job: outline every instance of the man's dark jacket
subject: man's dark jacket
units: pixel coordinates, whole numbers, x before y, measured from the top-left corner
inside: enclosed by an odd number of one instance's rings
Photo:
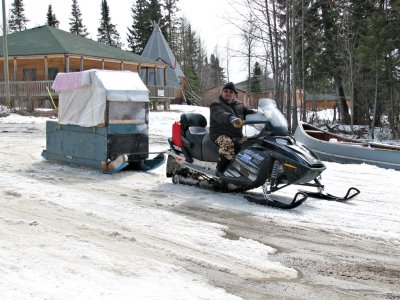
[[[231,116],[235,116],[243,120],[244,120],[246,115],[254,113],[256,112],[250,109],[249,109],[241,102],[237,100],[232,100],[231,104],[223,100],[221,95],[218,100],[214,102],[210,105],[210,138],[214,141],[221,135],[225,135],[232,138],[239,138],[243,136],[242,128],[236,128],[230,123],[229,118]]]

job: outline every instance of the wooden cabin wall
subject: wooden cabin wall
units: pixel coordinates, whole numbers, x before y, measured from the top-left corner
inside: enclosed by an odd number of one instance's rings
[[[45,58],[17,58],[16,77],[14,70],[14,59],[10,57],[9,62],[9,77],[10,81],[38,81],[45,80]],[[47,60],[48,69],[56,68],[58,72],[66,72],[65,60],[64,57],[49,57]],[[83,62],[83,70],[96,69],[103,69],[103,65],[102,60],[84,59]],[[69,72],[80,71],[81,63],[81,59],[78,57],[70,57],[69,64]],[[109,70],[121,70],[121,62],[116,62],[104,61],[104,69]],[[138,72],[138,64],[124,63],[122,69],[135,72]],[[35,70],[36,78],[24,78],[24,70],[26,70],[31,69]],[[4,82],[4,61],[0,61],[0,80]],[[54,80],[54,78],[50,78],[47,80]]]

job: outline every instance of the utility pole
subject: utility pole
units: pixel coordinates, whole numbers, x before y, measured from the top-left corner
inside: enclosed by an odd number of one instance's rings
[[[286,112],[287,116],[286,117],[287,119],[289,132],[291,132],[292,128],[291,107],[292,106],[291,99],[291,68],[295,67],[291,65],[290,56],[291,54],[290,49],[291,35],[290,37],[291,29],[291,12],[291,0],[286,0],[286,50],[285,48],[286,56],[286,99],[287,103]]]
[[[12,104],[10,95],[9,78],[8,58],[8,54],[7,33],[7,24],[5,4],[5,0],[2,0],[2,8],[3,28],[3,47],[4,67],[4,73],[5,87],[6,103],[8,103],[9,108],[12,108]]]

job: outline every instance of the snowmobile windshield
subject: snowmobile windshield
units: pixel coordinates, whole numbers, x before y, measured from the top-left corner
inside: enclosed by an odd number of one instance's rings
[[[253,115],[248,115],[246,118],[246,122],[249,121],[255,124],[251,125],[260,133],[263,131],[266,131],[273,135],[284,136],[288,135],[288,124],[285,118],[282,113],[278,109],[275,101],[271,99],[265,98],[261,98],[258,103],[258,113]],[[261,122],[256,125],[257,119]]]

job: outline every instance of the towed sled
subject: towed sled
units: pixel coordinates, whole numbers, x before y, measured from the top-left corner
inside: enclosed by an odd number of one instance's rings
[[[181,114],[180,122],[174,122],[172,136],[169,140],[170,148],[166,151],[168,155],[166,169],[166,174],[176,184],[186,184],[226,192],[243,192],[262,187],[262,194],[246,193],[244,196],[248,201],[263,205],[286,209],[294,208],[300,205],[309,197],[333,201],[347,201],[361,192],[352,186],[342,198],[324,192],[324,186],[320,180],[320,175],[327,168],[312,151],[294,139],[288,132],[287,122],[281,112],[277,109],[275,101],[271,99],[260,99],[257,113],[246,116],[246,132],[250,132],[250,136],[223,173],[218,177],[216,173],[216,165],[218,161],[218,147],[209,137],[206,118],[202,114],[192,113]],[[316,192],[300,190],[292,197],[280,197],[273,193],[293,184],[296,185],[317,188]]]
[[[42,153],[42,157],[50,161],[98,170],[105,173],[114,173],[124,169],[134,169],[146,171],[156,167],[164,162],[164,154],[159,152],[155,157],[150,158],[149,146],[149,91],[140,78],[138,73],[127,71],[89,70],[81,72],[58,73],[54,82],[52,88],[59,93],[58,122],[52,121],[46,121],[46,148]]]

